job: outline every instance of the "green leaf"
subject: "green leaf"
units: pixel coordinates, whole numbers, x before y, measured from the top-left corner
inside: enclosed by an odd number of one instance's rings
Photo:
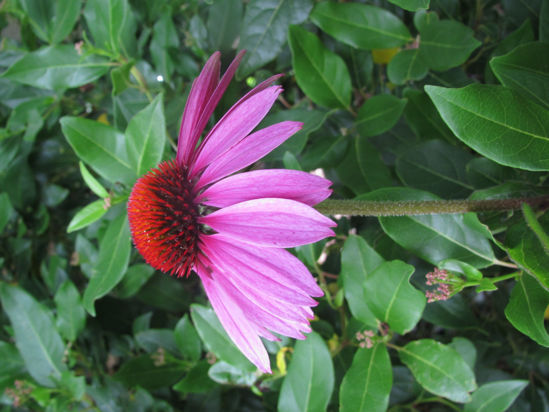
[[[188,358],[194,361],[198,361],[200,358],[202,350],[201,345],[200,338],[196,330],[190,320],[188,314],[185,314],[176,325],[174,331],[175,340],[180,353],[186,358]]]
[[[399,47],[413,40],[410,33],[402,21],[397,17],[388,11],[378,7],[354,3],[321,2],[317,4],[310,16],[312,21],[324,31],[340,41],[353,47],[365,49],[382,49]]]
[[[491,236],[487,230],[478,220],[474,213],[465,214],[451,214],[381,217],[379,219],[384,231],[398,244],[434,265],[442,260],[451,258],[463,261],[476,267],[485,267],[493,263],[495,259],[489,240]],[[439,198],[429,193],[409,188],[386,188],[360,196],[356,199],[375,200],[435,200]]]
[[[469,340],[465,338],[461,337],[455,337],[449,345],[451,347],[456,350],[465,361],[472,371],[474,371],[477,355],[477,351],[475,345]]]
[[[534,232],[524,223],[520,222],[510,227],[507,233],[504,244],[510,258],[522,268],[536,278],[545,289],[549,290],[549,257],[548,253]],[[542,227],[549,227],[549,213],[545,213],[540,217],[539,222]]]
[[[409,343],[398,351],[401,360],[405,365],[409,367],[417,381],[428,391],[456,402],[465,403],[471,400],[470,392],[476,389],[475,377],[471,369],[459,354],[452,348],[430,339],[421,339]]]
[[[35,33],[40,39],[51,44],[55,44],[60,42],[66,38],[71,32],[79,17],[82,1],[80,0],[19,0],[20,7],[24,10]]]
[[[0,193],[0,233],[2,233],[5,227],[12,217],[14,215],[15,211],[12,205],[8,193]]]
[[[341,386],[339,395],[340,403],[340,412],[382,412],[387,410],[393,379],[392,374],[391,363],[386,346],[382,344],[376,344],[373,348],[369,349],[361,348],[356,351],[352,364],[345,374]]]
[[[136,25],[135,17],[127,0],[88,0],[84,9],[84,16],[89,30],[97,47],[102,48],[117,55],[122,54],[128,57],[134,54],[136,43],[135,37]]]
[[[404,334],[413,329],[421,317],[426,301],[425,295],[410,284],[409,280],[414,271],[414,267],[401,261],[382,262],[366,280],[365,289],[367,298],[367,304],[378,320],[388,323],[391,329],[401,334]]]
[[[478,322],[470,308],[470,304],[459,294],[445,301],[434,302],[427,305],[423,314],[423,319],[429,322],[442,327],[452,329],[466,329],[473,328],[478,326]]]
[[[110,196],[107,191],[92,174],[88,171],[83,162],[79,162],[80,170],[85,183],[90,189],[93,193],[102,198],[106,198]]]
[[[83,302],[85,309],[93,316],[95,316],[94,302],[112,290],[122,279],[128,266],[131,249],[130,232],[126,213],[122,213],[111,222],[107,230],[100,243],[98,260],[94,268],[94,273],[84,293]]]
[[[404,113],[407,123],[417,136],[421,139],[437,139],[444,140],[453,144],[456,140],[453,134],[439,114],[435,106],[425,92],[412,89],[406,89],[404,95],[408,100]]]
[[[326,410],[334,387],[334,370],[330,353],[323,339],[317,333],[311,332],[305,340],[297,341],[287,374],[283,380],[278,403],[278,412],[313,412]]]
[[[139,177],[158,164],[162,158],[166,139],[166,129],[163,108],[162,95],[160,94],[145,108],[135,115],[129,123],[125,133],[125,139],[129,161]]]
[[[235,41],[239,34],[239,28],[243,27],[241,22],[242,18],[243,3],[238,0],[215,0],[209,8],[208,18],[206,23],[206,27],[208,31],[209,43],[212,49],[224,52],[230,51]]]
[[[439,71],[444,71],[460,65],[466,61],[472,52],[480,46],[481,42],[475,39],[473,30],[459,22],[454,20],[442,20],[430,22],[429,24],[421,26],[419,51],[421,56],[427,65],[431,69]]]
[[[173,385],[181,379],[185,373],[187,368],[180,362],[169,360],[163,360],[155,359],[155,355],[150,355],[146,354],[133,358],[122,364],[121,368],[113,377],[127,386],[131,388],[136,386],[140,386],[148,390],[154,390]]]
[[[480,281],[483,277],[482,273],[474,267],[464,262],[454,259],[447,259],[439,262],[438,267],[440,269],[444,269],[463,276],[463,277],[469,281]]]
[[[429,7],[430,0],[388,0],[392,3],[395,4],[404,9],[410,11],[417,11],[423,9],[428,9]]]
[[[426,85],[425,89],[433,101],[442,117],[458,138],[484,156],[501,164],[528,170],[549,170],[549,138],[546,133],[549,128],[549,111],[524,98],[516,92],[503,87],[474,84],[458,90]]]
[[[75,215],[71,220],[67,228],[67,234],[84,228],[100,219],[107,211],[105,207],[105,201],[101,199],[93,202],[89,204],[79,211]]]
[[[505,309],[505,315],[511,324],[517,329],[544,347],[549,347],[549,335],[544,324],[544,314],[546,309],[549,304],[549,292],[541,287],[535,279],[527,274],[523,274],[518,280],[513,290],[508,304]]]
[[[208,369],[208,376],[214,381],[220,384],[229,384],[243,386],[251,386],[257,380],[257,376],[254,372],[244,371],[229,364],[223,361],[218,361]]]
[[[396,173],[405,185],[431,192],[444,198],[464,198],[470,194],[473,188],[467,181],[466,166],[474,157],[466,151],[442,141],[436,140],[430,140],[409,148],[396,161]]]
[[[60,121],[62,130],[67,140],[81,160],[88,164],[101,176],[113,183],[120,182],[130,184],[135,181],[136,175],[128,159],[128,156],[126,151],[124,135],[115,129],[97,121],[81,118],[64,116]]]
[[[545,42],[549,42],[549,0],[543,0],[540,12],[539,33],[539,40]]]
[[[201,360],[192,367],[182,380],[172,387],[175,390],[184,393],[184,394],[191,393],[195,394],[208,392],[219,385],[209,377],[208,372],[211,366],[206,360]]]
[[[51,313],[30,295],[19,287],[9,285],[5,283],[0,283],[0,293],[3,309],[9,319],[12,326],[16,345],[25,363],[27,369],[33,378],[41,385],[48,387],[53,387],[56,380],[61,378],[61,373],[67,368],[63,362],[64,344],[54,325]]]
[[[229,337],[223,328],[216,315],[213,309],[202,306],[194,303],[191,307],[191,317],[198,333],[206,347],[211,351],[219,358],[224,361],[243,370],[250,371],[255,371],[257,368],[242,354]]]
[[[549,43],[532,42],[519,46],[506,55],[496,57],[490,60],[490,67],[500,82],[505,86],[519,92],[524,96],[549,109]]]
[[[135,334],[135,339],[139,347],[140,347],[145,351],[149,353],[155,353],[161,348],[174,356],[178,355],[178,349],[175,341],[174,332],[170,329],[146,329]]]
[[[373,271],[383,263],[383,258],[373,249],[369,246],[363,238],[355,235],[350,235],[345,242],[342,252],[341,259],[341,275],[345,296],[347,301],[352,315],[357,319],[372,327],[377,327],[375,316],[370,309],[367,303],[369,298],[366,288],[366,281]]]
[[[74,342],[80,333],[84,328],[86,320],[86,314],[81,302],[80,294],[75,286],[68,278],[58,289],[54,297],[57,310],[57,315],[56,326],[63,338],[69,341]]]
[[[58,45],[45,47],[26,54],[6,70],[1,77],[38,88],[60,90],[78,87],[93,82],[108,71],[109,63],[104,58],[92,55],[80,57],[72,45]]]
[[[359,177],[367,184],[370,190],[372,190],[393,185],[393,179],[390,171],[383,161],[380,154],[376,148],[366,139],[357,138],[355,141],[356,153],[358,167],[361,173]]]
[[[241,78],[252,73],[279,55],[281,49],[287,40],[287,32],[290,24],[299,24],[306,20],[312,8],[312,0],[253,0],[248,3],[240,33],[239,50],[247,50],[236,76]],[[235,24],[231,20],[230,25]]]
[[[473,393],[471,402],[465,405],[464,412],[505,412],[528,384],[528,380],[506,380],[504,381],[490,382],[483,385]]]
[[[421,56],[419,49],[405,49],[400,51],[392,58],[387,67],[387,74],[390,81],[397,85],[403,85],[408,82],[423,79],[427,74],[429,69],[426,63]]]
[[[127,271],[125,276],[117,287],[116,293],[118,297],[124,299],[132,297],[139,292],[139,291],[155,273],[155,269],[148,265],[143,263],[130,266]]]
[[[2,359],[2,367],[0,370],[0,391],[4,391],[6,387],[11,387],[16,379],[23,377],[26,373],[25,363],[24,362],[16,347],[13,345],[3,341],[0,341],[0,359]]]
[[[335,137],[326,134],[315,139],[315,144],[303,153],[301,160],[303,170],[312,170],[318,168],[327,168],[336,166],[345,156],[349,143],[349,138],[345,136]]]
[[[175,63],[172,54],[178,49],[180,44],[179,40],[178,33],[173,22],[172,16],[168,13],[165,13],[155,22],[153,34],[150,45],[150,50],[151,56],[156,68],[163,76],[166,81],[170,81],[175,68]]]
[[[407,99],[400,99],[392,95],[383,94],[374,96],[369,99],[360,107],[355,124],[359,133],[363,136],[373,136],[381,134],[393,127],[399,119],[407,103]]]
[[[347,68],[343,59],[326,48],[318,38],[318,37],[299,26],[290,26],[289,33],[289,39],[292,56],[292,65],[295,71],[297,81],[299,86],[312,101],[319,105],[334,108],[349,108],[351,96],[351,79]]]

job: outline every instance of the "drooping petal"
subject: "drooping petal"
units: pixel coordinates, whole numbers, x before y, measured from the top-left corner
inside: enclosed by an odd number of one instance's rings
[[[255,365],[262,371],[266,373],[271,373],[269,357],[265,348],[259,337],[259,332],[257,326],[248,320],[241,308],[237,305],[232,297],[227,293],[219,282],[214,281],[212,274],[215,269],[207,266],[207,263],[198,262],[196,266],[197,273],[200,277],[209,300],[221,323],[228,335],[243,354]]]
[[[197,131],[197,125],[206,105],[207,104],[219,81],[220,63],[220,52],[215,52],[207,61],[200,74],[193,82],[185,107],[182,118],[178,141],[178,148],[176,158],[178,164],[182,165],[193,151],[196,144],[193,137],[196,133],[200,134],[203,130]]]
[[[274,282],[285,285],[293,289],[302,291],[309,296],[318,297],[323,296],[323,292],[320,288],[311,274],[304,264],[297,258],[289,252],[283,249],[254,246],[215,234],[202,237],[202,241],[222,259],[227,262],[231,261],[235,265],[235,271],[244,266],[253,272],[262,274],[270,279]]]
[[[272,170],[259,170],[236,174],[217,182],[205,190],[200,196],[199,202],[207,205],[217,207],[225,207],[248,200],[270,197],[275,198],[291,199],[312,206],[328,198],[332,192],[329,188],[331,181],[312,174],[296,170],[274,169]]]
[[[298,131],[300,130],[303,124],[299,122],[289,121],[285,121],[280,123],[267,127],[256,132],[243,139],[228,150],[207,167],[197,183],[195,188],[199,189],[208,184],[214,182],[247,166],[257,161],[269,153]]]
[[[200,148],[196,160],[192,163],[191,178],[221,155],[228,149],[248,135],[259,123],[266,115],[283,89],[279,86],[273,86],[255,94],[231,109],[214,127],[205,139]]]
[[[238,278],[249,284],[251,288],[256,289],[268,296],[290,304],[305,306],[316,306],[317,302],[312,299],[308,294],[294,284],[285,282],[281,276],[270,277],[270,273],[265,273],[257,270],[257,266],[247,260],[241,260],[220,248],[227,242],[221,242],[211,236],[202,236],[202,242],[201,249],[210,259],[214,265],[225,268],[225,270],[231,278]],[[298,315],[296,318],[290,317],[296,320],[303,317]]]
[[[199,223],[207,225],[226,236],[248,243],[272,247],[280,247],[284,248],[297,246],[315,242],[330,236],[334,236],[334,232],[330,229],[335,223],[309,206],[292,200],[271,198],[265,198],[242,202],[219,210],[199,218]]]

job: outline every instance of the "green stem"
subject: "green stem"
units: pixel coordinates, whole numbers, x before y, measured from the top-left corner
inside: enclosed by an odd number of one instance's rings
[[[539,196],[537,197],[498,199],[476,200],[441,200],[409,201],[384,201],[352,200],[348,199],[342,200],[335,200],[329,199],[319,204],[315,207],[319,212],[328,215],[380,216],[397,216],[412,215],[445,214],[490,211],[498,211],[520,209],[524,203],[534,207],[545,207],[549,206],[549,196]]]
[[[549,253],[549,236],[545,232],[541,225],[537,219],[535,214],[530,205],[524,204],[522,207],[524,217],[527,224],[534,233],[542,245],[544,247],[545,251]]]

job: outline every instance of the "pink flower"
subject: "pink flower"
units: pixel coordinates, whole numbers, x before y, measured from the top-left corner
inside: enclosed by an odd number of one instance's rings
[[[318,303],[312,298],[324,295],[305,266],[285,248],[311,243],[333,235],[334,223],[311,207],[329,197],[331,181],[295,170],[262,170],[233,174],[254,163],[285,141],[302,127],[300,122],[285,121],[251,133],[268,112],[283,89],[272,85],[281,75],[273,76],[250,91],[231,108],[200,142],[200,136],[236,70],[244,53],[238,55],[219,81],[220,55],[217,51],[209,59],[198,78],[194,80],[183,115],[176,159],[162,163],[139,179],[132,190],[128,204],[128,214],[134,244],[147,262],[156,269],[179,276],[188,276],[193,269],[200,277],[207,295],[221,323],[233,341],[246,357],[264,372],[270,372],[269,358],[261,339],[278,340],[271,332],[301,339],[310,329],[309,321],[313,316],[312,307]]]

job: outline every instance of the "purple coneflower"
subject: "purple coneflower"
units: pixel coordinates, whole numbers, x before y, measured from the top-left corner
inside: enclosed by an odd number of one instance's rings
[[[305,266],[285,248],[311,243],[333,235],[334,223],[311,207],[330,196],[330,181],[304,172],[289,170],[260,170],[234,174],[263,157],[303,127],[299,122],[285,121],[251,133],[268,112],[282,91],[281,86],[271,86],[281,75],[273,76],[250,91],[233,106],[199,143],[200,137],[208,121],[234,74],[243,54],[238,54],[220,81],[220,55],[217,51],[210,58],[193,84],[183,113],[176,158],[161,164],[137,180],[129,199],[128,214],[133,240],[136,247],[150,265],[159,270],[179,277],[188,276],[193,269],[200,277],[207,295],[221,323],[233,341],[246,357],[264,372],[270,372],[269,358],[261,339],[278,340],[271,332],[300,339],[310,330],[309,321],[313,316],[311,308],[318,303],[311,297],[320,297],[323,293]]]

